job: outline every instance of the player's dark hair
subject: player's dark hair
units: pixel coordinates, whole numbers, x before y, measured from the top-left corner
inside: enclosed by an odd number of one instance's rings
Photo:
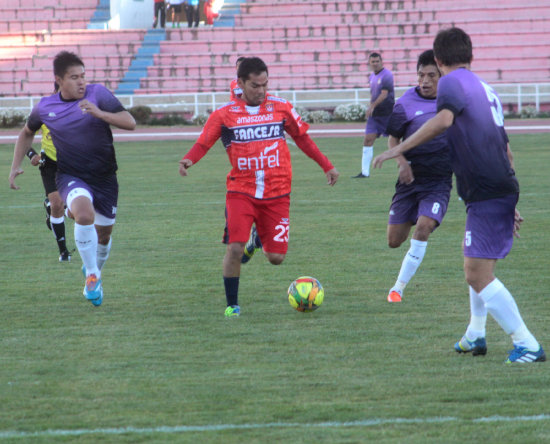
[[[381,61],[382,59],[382,57],[380,53],[376,52],[371,52],[369,56],[369,61],[372,58],[380,58]]]
[[[53,63],[53,68],[55,76],[63,77],[71,66],[80,66],[84,67],[84,64],[80,58],[75,54],[71,52],[65,51],[60,51],[55,57]]]
[[[268,75],[268,70],[267,66],[263,61],[263,60],[257,57],[245,57],[240,64],[236,75],[244,81],[248,80],[251,74],[258,75],[264,72]]]
[[[236,61],[235,65],[237,66],[247,57],[243,56],[239,56],[236,60]]]
[[[435,56],[441,64],[448,66],[451,66],[464,63],[470,64],[473,58],[472,49],[472,43],[468,34],[460,28],[455,27],[439,31],[434,41],[433,47]]]
[[[421,65],[422,66],[434,65],[437,69],[437,66],[434,55],[434,51],[430,49],[425,51],[420,54],[418,58],[416,70],[418,71]]]

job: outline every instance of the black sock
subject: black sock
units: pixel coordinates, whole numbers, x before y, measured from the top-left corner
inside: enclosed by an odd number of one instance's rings
[[[224,277],[224,283],[226,296],[227,306],[238,305],[238,297],[239,277]]]
[[[64,222],[62,222],[57,224],[55,223],[51,223],[53,233],[55,235],[58,246],[60,253],[62,253],[67,250],[66,244],[65,233],[65,226]]]

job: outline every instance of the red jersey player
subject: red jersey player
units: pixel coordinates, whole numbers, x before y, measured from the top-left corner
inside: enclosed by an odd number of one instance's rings
[[[223,264],[223,273],[227,305],[225,316],[237,316],[241,313],[238,301],[238,290],[241,262],[252,225],[257,224],[248,243],[253,247],[261,245],[268,260],[275,265],[283,263],[288,247],[289,213],[292,172],[290,154],[285,138],[285,132],[291,136],[301,150],[319,164],[325,173],[329,185],[335,185],[339,174],[330,161],[318,148],[307,133],[309,126],[303,122],[290,103],[283,99],[267,94],[268,70],[264,62],[256,57],[243,59],[238,70],[238,83],[242,90],[242,96],[214,111],[208,119],[198,140],[180,162],[179,173],[183,176],[187,176],[189,168],[200,160],[219,138],[223,141],[232,169],[227,176],[226,215],[226,226],[223,239],[227,246]]]

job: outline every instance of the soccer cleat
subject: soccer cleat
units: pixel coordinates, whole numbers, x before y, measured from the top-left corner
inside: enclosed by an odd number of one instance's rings
[[[245,264],[251,259],[255,252],[257,250],[261,248],[261,244],[256,228],[252,227],[251,235],[247,243],[246,243],[243,255],[241,259],[241,263]]]
[[[508,359],[504,362],[507,364],[513,363],[517,363],[543,362],[546,361],[546,356],[542,346],[539,346],[539,350],[535,352],[524,347],[519,346],[515,345],[513,350],[510,350]]]
[[[92,275],[87,276],[83,294],[94,306],[100,306],[102,302],[103,296],[102,281],[94,274],[90,274]]]
[[[391,303],[397,302],[401,302],[402,300],[402,291],[391,289],[387,297],[387,301]]]
[[[225,317],[238,317],[240,314],[240,306],[238,305],[233,305],[227,307],[224,313]]]
[[[360,173],[354,176],[351,177],[354,178],[367,178],[370,176],[368,175],[364,175],[361,171]]]
[[[67,250],[66,250],[62,252],[59,257],[59,262],[70,262],[72,257],[70,252]]]
[[[473,341],[468,340],[464,335],[454,346],[455,351],[459,353],[467,353],[471,352],[473,356],[482,355],[486,355],[487,351],[486,339],[484,337],[480,337]]]
[[[47,214],[46,220],[46,224],[49,230],[52,230],[50,218],[51,216],[51,208],[49,199],[46,197],[43,204]]]

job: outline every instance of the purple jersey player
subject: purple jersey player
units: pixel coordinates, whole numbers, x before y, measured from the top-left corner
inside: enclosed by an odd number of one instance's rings
[[[394,82],[393,75],[391,71],[383,67],[382,56],[378,53],[374,52],[369,55],[369,65],[373,71],[369,77],[369,81],[371,93],[371,98],[370,105],[366,112],[367,123],[364,137],[361,172],[352,178],[365,178],[370,176],[370,165],[373,155],[373,146],[376,139],[382,135],[386,136],[386,129],[389,117],[392,112],[395,100],[394,97]]]
[[[525,325],[513,296],[500,280],[493,275],[497,260],[506,257],[512,245],[513,236],[519,228],[522,218],[516,209],[519,193],[519,186],[513,169],[511,153],[503,127],[504,123],[501,103],[492,88],[470,70],[472,55],[472,45],[470,37],[461,28],[451,28],[438,32],[434,42],[434,52],[439,69],[444,75],[438,84],[437,103],[438,113],[402,143],[375,158],[374,167],[380,167],[385,160],[399,155],[431,139],[446,130],[451,151],[451,165],[456,176],[458,193],[466,203],[467,218],[464,240],[464,267],[466,280],[469,285],[471,316],[465,335],[455,345],[455,350],[460,353],[470,352],[474,355],[485,355],[487,351],[485,332],[487,312],[493,317],[506,333],[511,336],[514,348],[508,356],[507,363],[541,362],[547,360],[543,348]]]
[[[452,172],[450,162],[450,153],[445,133],[397,157],[399,168],[399,177],[395,187],[396,191],[392,200],[387,230],[388,246],[395,249],[407,240],[412,226],[416,225],[411,241],[411,245],[403,260],[398,277],[387,298],[388,302],[401,302],[406,285],[415,274],[423,259],[427,246],[429,236],[441,222],[446,212],[452,186]],[[389,120],[387,131],[389,135],[388,145],[390,149],[414,133],[428,120],[436,115],[437,109],[436,98],[438,81],[441,75],[437,67],[432,50],[427,50],[419,56],[417,64],[418,86],[410,89],[397,101]]]
[[[135,129],[135,119],[107,89],[97,84],[86,85],[84,64],[79,57],[69,52],[63,51],[56,55],[53,63],[55,79],[60,91],[52,96],[43,98],[33,109],[26,124],[16,142],[13,161],[9,179],[11,188],[17,189],[15,182],[16,176],[23,173],[20,167],[23,155],[43,123],[49,128],[52,140],[57,149],[57,173],[56,182],[59,192],[75,221],[74,236],[77,247],[83,261],[83,270],[86,275],[84,296],[96,306],[101,304],[103,297],[101,270],[110,252],[112,231],[115,220],[118,192],[116,173],[117,167],[110,125],[129,130]]]

